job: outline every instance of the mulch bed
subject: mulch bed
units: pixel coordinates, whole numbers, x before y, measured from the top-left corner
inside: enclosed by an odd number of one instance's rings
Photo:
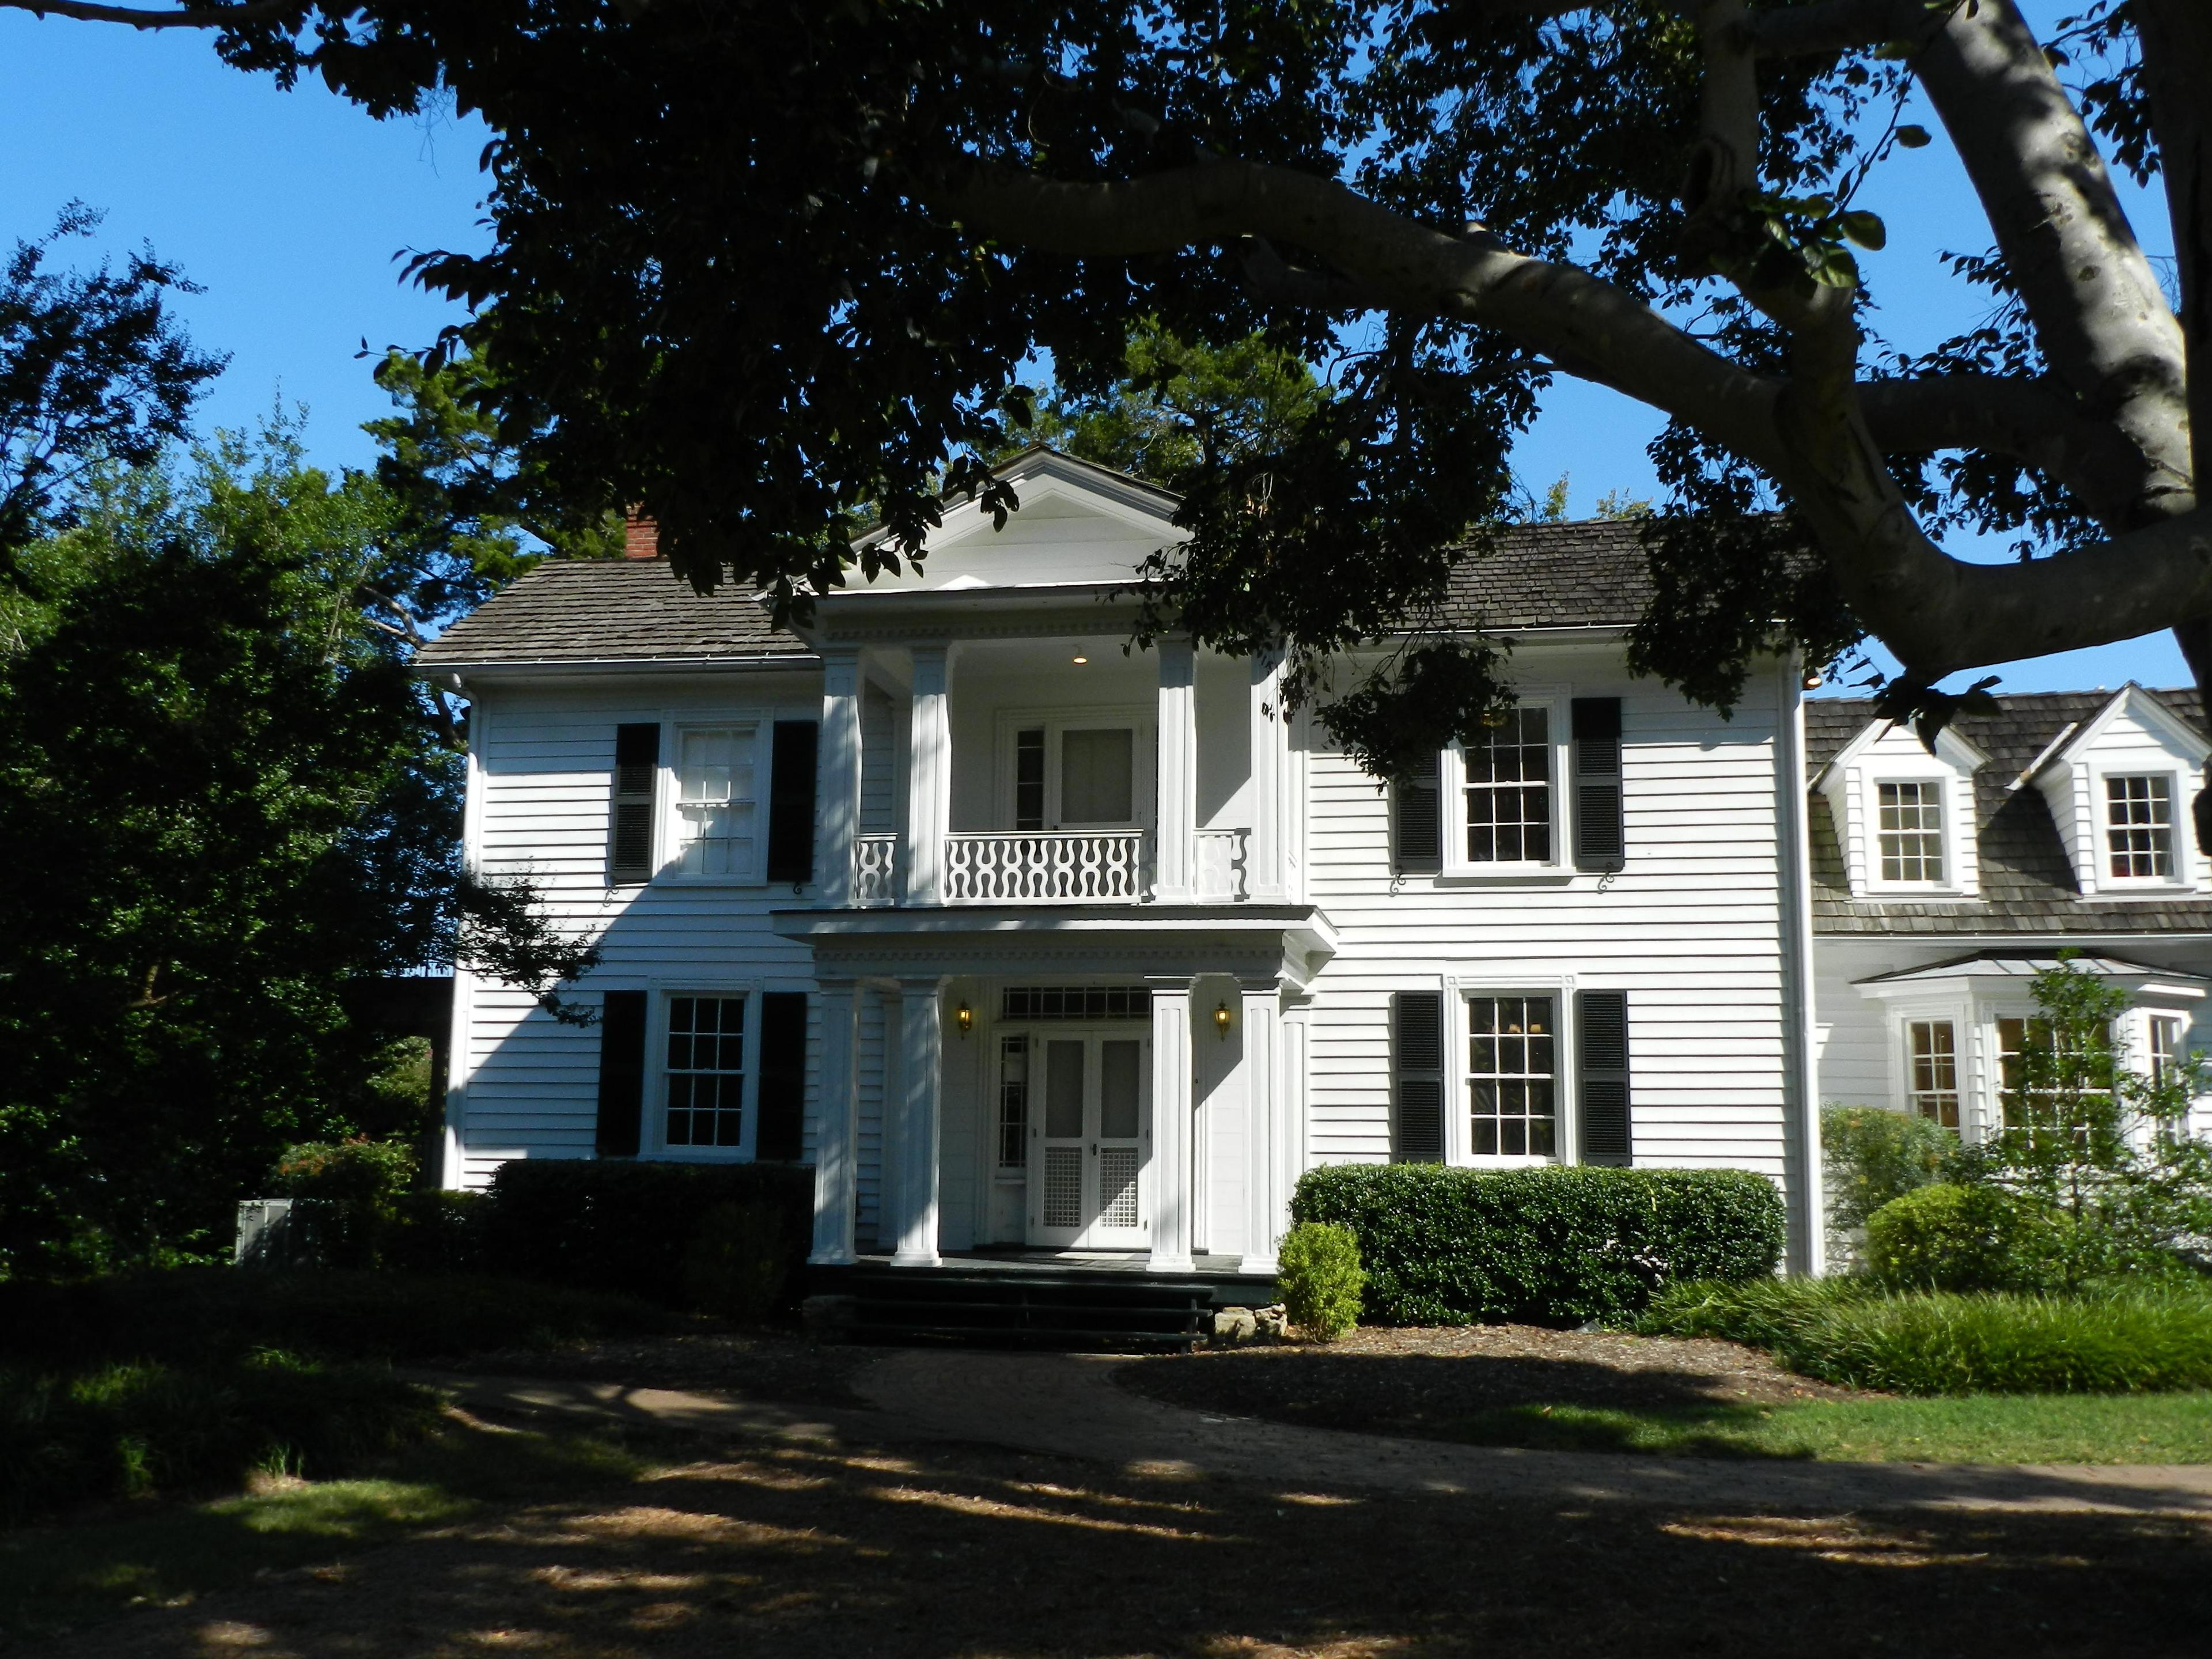
[[[645,1388],[714,1390],[757,1401],[822,1407],[862,1407],[869,1404],[851,1388],[851,1376],[879,1355],[872,1350],[817,1344],[797,1332],[767,1328],[607,1340],[568,1346],[473,1352],[453,1363],[472,1372],[617,1382]]]
[[[1146,1396],[1190,1407],[1330,1428],[1418,1435],[1433,1432],[1483,1411],[1510,1407],[1567,1405],[1634,1409],[1771,1403],[1850,1397],[1851,1392],[1789,1374],[1763,1353],[1726,1342],[1507,1326],[1358,1329],[1334,1345],[1259,1345],[1142,1360],[1117,1370],[1116,1381]]]

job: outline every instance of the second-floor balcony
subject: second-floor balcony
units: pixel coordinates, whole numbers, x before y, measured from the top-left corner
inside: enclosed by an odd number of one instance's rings
[[[948,904],[1071,904],[1139,902],[1153,896],[1152,835],[1141,830],[957,833],[942,838],[940,900]],[[1238,829],[1194,832],[1193,898],[1202,903],[1233,902],[1246,898],[1247,830]],[[898,835],[876,832],[854,836],[850,901],[856,905],[876,906],[900,902],[904,890]]]

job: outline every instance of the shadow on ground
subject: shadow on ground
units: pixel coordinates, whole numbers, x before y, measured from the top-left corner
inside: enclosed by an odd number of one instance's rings
[[[432,1534],[298,1566],[185,1606],[135,1615],[37,1650],[96,1656],[416,1655],[515,1650],[550,1656],[1185,1655],[1199,1659],[1267,1655],[1751,1655],[2197,1654],[2212,1621],[2212,1530],[2198,1522],[2086,1515],[1791,1518],[1650,1505],[1314,1492],[1288,1467],[1272,1482],[1177,1478],[967,1447],[878,1444],[843,1431],[690,1439],[686,1461],[479,1513]]]

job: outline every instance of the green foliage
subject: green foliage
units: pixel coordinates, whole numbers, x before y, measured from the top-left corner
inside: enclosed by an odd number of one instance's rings
[[[286,1149],[276,1164],[274,1173],[279,1192],[294,1198],[356,1204],[380,1214],[388,1214],[417,1175],[417,1158],[412,1148],[404,1144],[355,1138],[341,1142],[306,1142]]]
[[[1996,1188],[1937,1182],[1900,1195],[1874,1212],[1867,1223],[1867,1269],[1877,1282],[1897,1288],[1948,1291],[2040,1291],[2057,1288],[2066,1281],[2072,1223],[2065,1212]]]
[[[1829,1106],[1822,1110],[1821,1134],[1830,1226],[1844,1232],[1864,1225],[1869,1217],[1893,1200],[1937,1180],[1960,1146],[1956,1133],[1922,1116],[1877,1108]]]
[[[1304,1336],[1322,1342],[1334,1341],[1356,1326],[1367,1277],[1362,1269],[1358,1237],[1349,1226],[1328,1223],[1302,1223],[1291,1228],[1279,1243],[1278,1282],[1289,1320]]]
[[[1364,1304],[1369,1318],[1392,1324],[1452,1324],[1511,1321],[1556,1324],[1632,1317],[1661,1285],[1681,1279],[1745,1280],[1772,1273],[1780,1257],[1785,1224],[1781,1200],[1771,1181],[1743,1171],[1660,1171],[1568,1166],[1492,1173],[1438,1165],[1328,1165],[1302,1176],[1291,1206],[1294,1221],[1341,1223],[1355,1233],[1368,1279]]]
[[[2200,1289],[2148,1288],[2091,1297],[1881,1291],[1862,1282],[1788,1280],[1728,1285],[1682,1284],[1662,1291],[1638,1327],[1647,1334],[1719,1337],[1767,1349],[1791,1370],[1831,1382],[1914,1395],[2165,1391],[2212,1388],[2212,1296]]]
[[[437,1403],[428,1391],[377,1370],[327,1366],[267,1350],[246,1360],[218,1368],[184,1369],[149,1363],[118,1364],[62,1376],[0,1371],[0,1516],[9,1519],[88,1500],[167,1495],[216,1486],[235,1486],[257,1470],[322,1478],[430,1433],[437,1420]]]
[[[814,1176],[810,1169],[770,1164],[694,1164],[618,1160],[511,1160],[495,1175],[486,1230],[486,1259],[501,1269],[563,1285],[641,1296],[735,1313],[782,1307],[795,1297],[811,1239]]]

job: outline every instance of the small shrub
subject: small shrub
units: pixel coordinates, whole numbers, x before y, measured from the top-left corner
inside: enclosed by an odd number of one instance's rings
[[[1645,1306],[1656,1288],[1674,1279],[1741,1281],[1771,1274],[1779,1261],[1785,1231],[1783,1205],[1772,1182],[1738,1170],[1668,1171],[1572,1167],[1493,1172],[1428,1164],[1328,1166],[1308,1172],[1298,1182],[1291,1208],[1294,1222],[1338,1222],[1354,1232],[1366,1273],[1365,1316],[1385,1324],[1453,1324],[1508,1321],[1559,1325],[1631,1319]]]
[[[1964,1292],[2006,1290],[2028,1291],[2057,1289],[2066,1282],[2070,1224],[2063,1212],[1995,1187],[1937,1183],[1904,1194],[1875,1211],[1867,1222],[1867,1268],[1875,1281],[1899,1289],[1928,1289]]]
[[[1841,1233],[1863,1226],[1874,1212],[1896,1198],[1942,1179],[1945,1166],[1960,1148],[1957,1133],[1921,1116],[1879,1108],[1830,1106],[1822,1111],[1821,1133],[1830,1225]]]
[[[1334,1341],[1353,1328],[1359,1316],[1366,1277],[1362,1268],[1358,1238],[1350,1227],[1333,1224],[1307,1223],[1293,1226],[1282,1238],[1279,1254],[1279,1285],[1289,1320],[1304,1335],[1322,1342]]]
[[[788,1218],[783,1207],[771,1199],[758,1197],[747,1201],[722,1202],[702,1212],[694,1227],[683,1264],[684,1301],[687,1306],[743,1322],[760,1322],[781,1308],[797,1263],[787,1243]]]
[[[356,1204],[378,1212],[386,1212],[414,1182],[417,1170],[417,1156],[412,1148],[402,1143],[356,1139],[337,1142],[299,1144],[287,1149],[276,1164],[275,1176],[280,1193],[295,1199]]]
[[[2112,1393],[2199,1389],[2212,1385],[2212,1294],[2159,1286],[2093,1297],[1885,1291],[1863,1281],[1794,1281],[1736,1285],[1681,1285],[1662,1292],[1638,1326],[1648,1334],[1717,1337],[1765,1348],[1791,1370],[1832,1383],[1924,1395],[1979,1393]]]

